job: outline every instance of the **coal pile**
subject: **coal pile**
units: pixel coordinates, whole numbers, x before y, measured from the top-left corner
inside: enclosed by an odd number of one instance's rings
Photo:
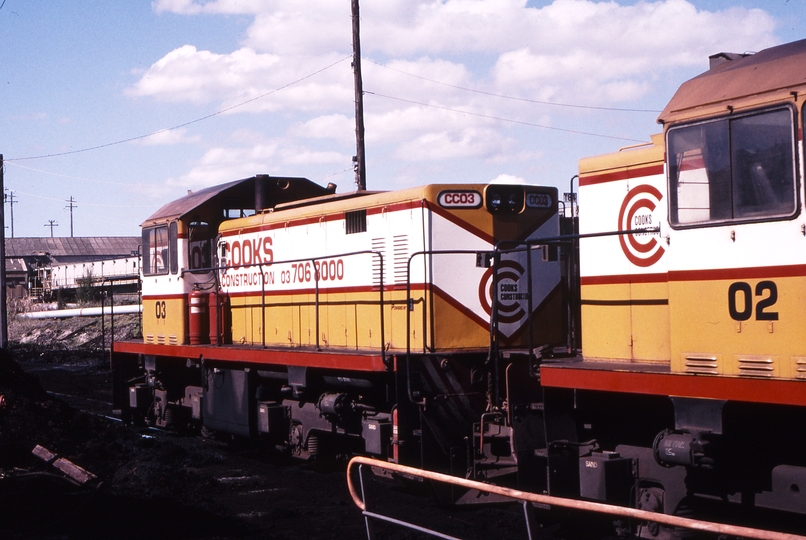
[[[95,539],[203,539],[334,540],[366,538],[365,521],[348,494],[343,462],[326,464],[299,461],[238,441],[131,428],[109,418],[111,389],[108,356],[99,345],[100,325],[78,320],[14,322],[10,329],[11,348],[0,352],[0,530],[1,539],[72,540]],[[394,487],[382,486],[377,500],[392,506],[395,514],[462,538],[524,538],[520,509],[464,508],[446,515],[430,495],[403,493]],[[95,476],[80,486],[63,472],[31,452],[39,446]],[[423,536],[403,529],[376,524],[379,539],[406,540]],[[116,333],[126,325],[116,324]]]
[[[108,352],[102,349],[102,326],[97,319],[27,320],[17,318],[9,322],[10,348],[0,353],[0,538],[18,539],[228,539],[336,539],[365,537],[363,518],[350,499],[342,466],[325,470],[234,441],[158,432],[126,426],[107,417],[111,412],[111,387]],[[78,486],[57,469],[31,453],[38,445],[95,475],[94,480]],[[116,339],[136,338],[139,327],[137,317],[120,316],[115,325]]]
[[[107,419],[81,412],[48,395],[35,377],[25,373],[7,350],[0,350],[0,394],[3,403],[0,407],[0,538],[205,538],[238,537],[242,528],[225,515],[219,516],[210,507],[212,503],[207,494],[215,489],[214,480],[193,474],[192,469],[224,460],[220,448],[212,446],[205,451],[189,450],[171,439],[145,436]],[[82,486],[32,454],[32,449],[41,446],[91,472],[98,479]]]

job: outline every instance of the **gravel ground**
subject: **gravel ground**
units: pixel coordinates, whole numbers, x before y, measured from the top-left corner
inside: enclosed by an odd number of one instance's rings
[[[34,321],[14,319],[9,323],[10,348],[0,352],[0,439],[0,538],[53,539],[117,538],[122,539],[227,539],[366,539],[364,519],[349,497],[344,464],[322,464],[294,461],[255,447],[196,436],[181,436],[133,429],[101,416],[110,413],[111,388],[107,357],[101,348],[99,319],[73,319]],[[372,487],[379,507],[461,538],[526,538],[526,532],[518,506],[450,509],[439,508],[426,489],[419,493],[376,480]],[[93,473],[98,478],[82,488],[72,485],[30,452],[38,444]],[[425,536],[381,524],[375,526],[376,538],[405,539]],[[137,317],[118,316],[115,331],[118,339],[138,334]],[[547,537],[553,529],[542,530]]]

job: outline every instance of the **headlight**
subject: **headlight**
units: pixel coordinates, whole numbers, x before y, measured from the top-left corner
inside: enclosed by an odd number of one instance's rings
[[[486,205],[489,212],[499,214],[517,214],[522,211],[524,203],[524,191],[522,186],[496,185],[487,187],[486,194]]]

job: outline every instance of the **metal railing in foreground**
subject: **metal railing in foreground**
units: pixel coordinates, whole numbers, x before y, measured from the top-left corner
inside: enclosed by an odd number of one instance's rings
[[[348,465],[347,472],[348,488],[355,504],[361,510],[366,522],[368,539],[373,540],[370,523],[371,519],[383,521],[421,532],[439,538],[454,540],[459,539],[418,525],[370,511],[365,498],[363,467],[367,466],[377,468],[404,475],[448,484],[489,494],[502,496],[520,502],[523,506],[528,538],[533,538],[535,524],[532,518],[532,504],[545,505],[623,517],[642,522],[652,522],[672,527],[676,527],[722,535],[761,540],[806,540],[806,536],[705,521],[663,514],[608,504],[537,494],[475,481],[364,457],[353,457]],[[353,469],[358,466],[359,487],[355,487]]]

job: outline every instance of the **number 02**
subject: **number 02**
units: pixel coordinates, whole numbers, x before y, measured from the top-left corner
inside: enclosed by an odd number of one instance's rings
[[[731,318],[737,321],[747,321],[753,316],[753,292],[749,283],[743,282],[735,282],[730,285],[728,291],[728,305]],[[755,285],[755,297],[760,297],[755,305],[755,320],[771,321],[778,320],[778,311],[767,311],[776,303],[778,298],[777,285],[772,281],[761,281]]]

